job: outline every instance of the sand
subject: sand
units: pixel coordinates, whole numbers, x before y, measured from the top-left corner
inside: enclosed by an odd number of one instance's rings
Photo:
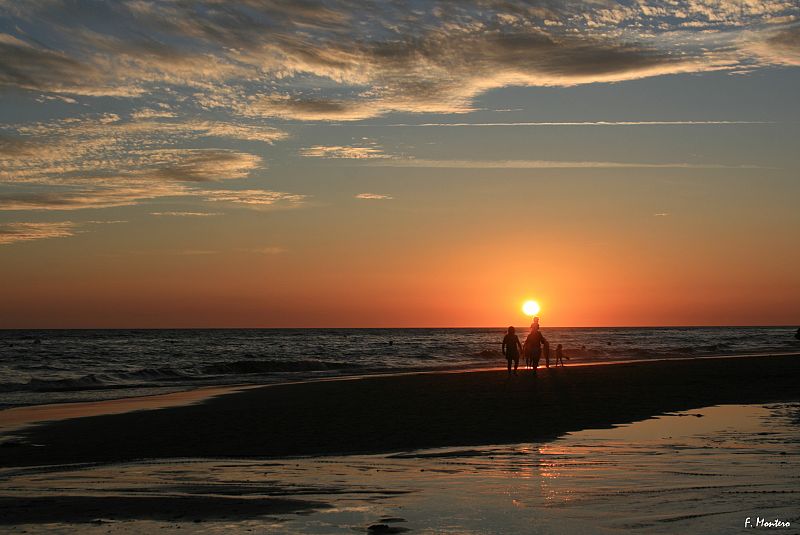
[[[678,412],[612,428],[578,431],[550,441],[500,445],[441,448],[399,453],[271,459],[172,459],[110,464],[59,465],[0,469],[0,531],[27,532],[108,534],[173,533],[308,533],[343,534],[375,532],[450,533],[664,533],[728,534],[740,529],[746,515],[785,519],[797,524],[797,476],[800,471],[800,403],[787,402],[762,405],[723,405]]]
[[[0,467],[87,462],[120,462],[141,459],[203,457],[255,458],[402,451],[435,447],[518,443],[552,438],[567,432],[641,420],[657,414],[729,403],[762,403],[800,399],[800,355],[791,355],[625,363],[540,370],[536,376],[522,369],[516,377],[500,371],[400,375],[269,386],[220,395],[199,404],[71,419],[38,425],[17,431],[19,440],[0,447]]]
[[[159,409],[192,404],[205,401],[215,396],[254,387],[250,385],[235,385],[233,386],[205,387],[172,393],[97,401],[62,403],[16,407],[0,411],[0,433],[6,434],[17,429],[31,424],[50,421],[92,416],[119,414],[135,411]]]

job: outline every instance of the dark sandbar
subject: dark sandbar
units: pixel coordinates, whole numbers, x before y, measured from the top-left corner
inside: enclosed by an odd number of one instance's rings
[[[602,427],[644,419],[657,414],[725,403],[762,403],[800,399],[800,355],[791,355],[626,363],[539,370],[537,378],[522,369],[516,377],[500,371],[402,375],[269,386],[222,395],[194,405],[58,421],[18,431],[22,441],[0,448],[0,466],[94,462],[114,462],[153,458],[210,457],[271,457],[401,451],[432,447],[517,443],[548,439],[570,431]]]
[[[49,497],[44,496],[30,497],[0,497],[0,525],[61,522],[78,523],[143,519],[180,522],[228,519],[233,520],[275,514],[301,513],[326,507],[324,503],[292,499],[274,498],[241,498],[202,496],[84,496],[61,495]]]

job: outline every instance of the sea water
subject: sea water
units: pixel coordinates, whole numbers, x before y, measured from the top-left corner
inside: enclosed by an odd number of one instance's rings
[[[780,533],[799,533],[798,479],[800,460],[800,403],[780,403],[767,405],[724,405],[668,414],[607,429],[586,429],[545,442],[421,450],[386,454],[276,459],[165,459],[110,465],[72,465],[0,469],[2,496],[20,532],[73,533],[78,525],[82,533],[170,533],[227,534],[231,533],[318,534],[387,533],[458,534],[689,533],[720,534],[739,533],[756,526],[759,519],[790,524]]]
[[[424,370],[481,368],[505,365],[500,349],[503,328],[427,329],[258,329],[104,330],[0,330],[0,408],[45,403],[108,399],[183,390],[200,386],[251,383],[259,384],[322,377]],[[789,353],[800,351],[800,342],[794,336],[796,327],[641,328],[543,328],[543,332],[553,348],[561,343],[569,364],[634,359],[676,358],[724,355]],[[528,329],[517,329],[523,341]]]

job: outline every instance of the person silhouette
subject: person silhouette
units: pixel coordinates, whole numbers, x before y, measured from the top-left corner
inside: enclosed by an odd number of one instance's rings
[[[522,346],[515,332],[515,328],[513,326],[509,326],[502,343],[502,354],[506,357],[508,369],[508,373],[511,374],[512,368],[512,359],[513,361],[513,368],[515,374],[518,367],[520,354],[522,351]]]
[[[530,345],[528,345],[528,350],[523,352],[525,356],[525,363],[526,367],[531,368],[536,366],[532,366],[532,360],[534,357],[534,351],[531,351]],[[537,316],[533,318],[531,326],[531,332],[539,329],[539,317]],[[528,340],[530,337],[530,332],[526,339],[525,344],[528,344]]]
[[[535,372],[542,353],[542,346],[544,346],[546,361],[546,366],[549,367],[549,344],[540,331],[539,318],[535,317],[531,325],[531,329],[527,337],[523,346],[523,351],[525,355],[526,361]]]
[[[555,352],[555,364],[556,368],[558,366],[560,361],[562,368],[564,365],[564,359],[563,348],[562,344],[557,344]],[[569,357],[566,358],[569,360]]]

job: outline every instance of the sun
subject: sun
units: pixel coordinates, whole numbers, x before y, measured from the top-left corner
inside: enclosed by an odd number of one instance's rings
[[[525,314],[529,316],[534,316],[539,313],[540,307],[537,302],[532,300],[528,300],[522,305],[522,309]]]

